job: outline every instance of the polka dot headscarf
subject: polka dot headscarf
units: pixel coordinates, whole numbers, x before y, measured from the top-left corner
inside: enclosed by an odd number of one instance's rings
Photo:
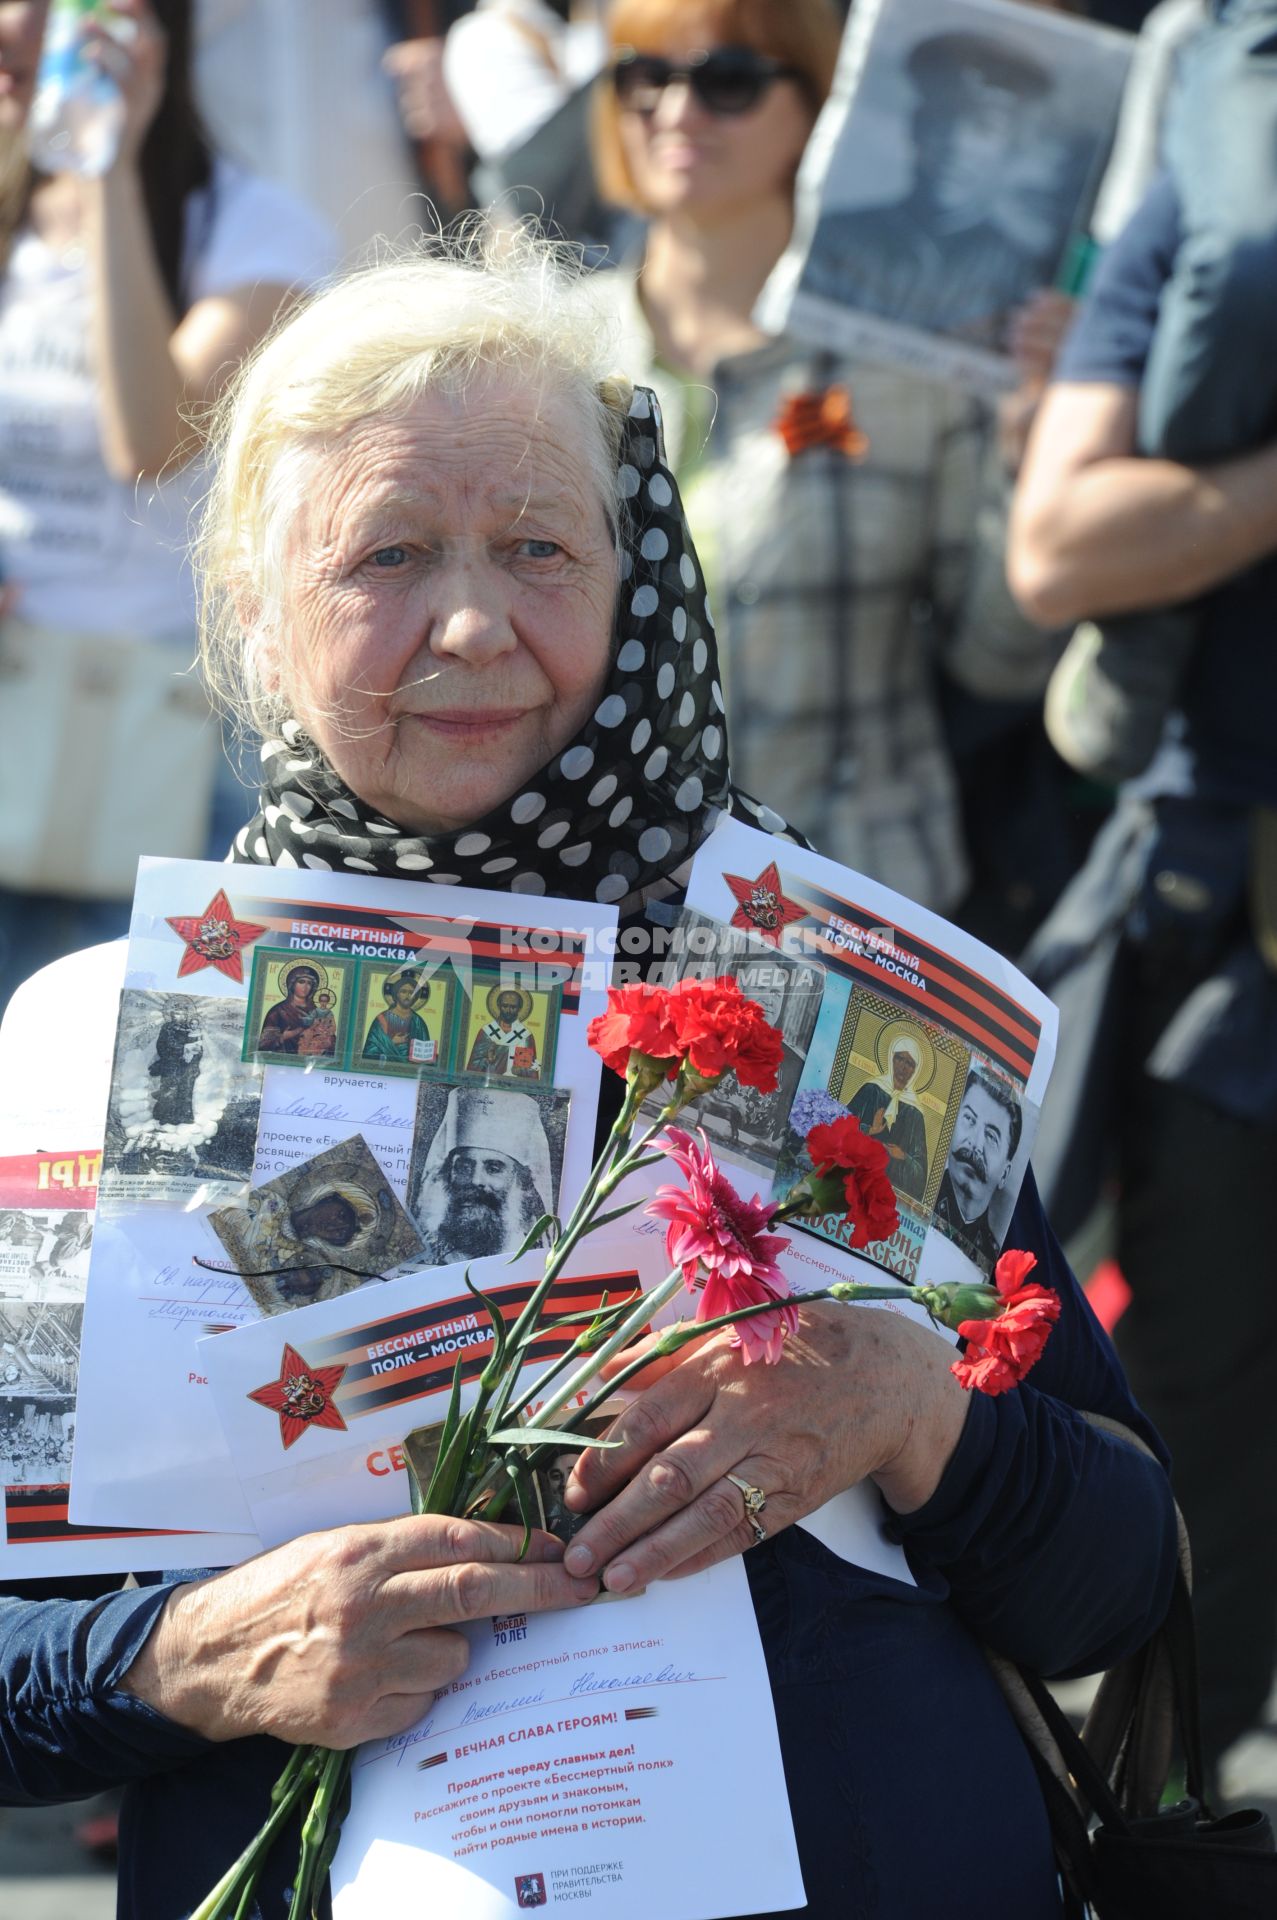
[[[706,836],[718,811],[730,810],[777,832],[785,829],[779,817],[731,795],[724,713],[712,618],[673,476],[665,461],[658,403],[648,389],[635,389],[622,439],[619,478],[628,511],[613,639],[613,664],[593,716],[564,749],[518,792],[459,832],[410,836],[396,823],[371,811],[343,784],[294,721],[263,744],[262,812],[236,836],[230,858],[236,861],[419,878],[441,885],[466,885],[592,899],[631,910],[678,872]]]

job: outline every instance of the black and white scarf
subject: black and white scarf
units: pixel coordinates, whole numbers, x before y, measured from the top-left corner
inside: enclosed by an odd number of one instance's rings
[[[344,785],[295,720],[263,744],[262,810],[234,839],[231,861],[353,872],[617,903],[624,914],[678,889],[687,862],[724,810],[773,832],[786,832],[782,818],[731,790],[724,709],[712,616],[673,474],[666,463],[658,403],[649,389],[635,389],[622,439],[619,478],[628,507],[613,637],[613,664],[595,712],[569,744],[515,794],[459,832],[415,835],[370,809]]]

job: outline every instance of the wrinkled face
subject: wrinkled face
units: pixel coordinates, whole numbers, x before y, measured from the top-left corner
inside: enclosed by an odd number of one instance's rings
[[[966,1089],[955,1127],[948,1167],[949,1175],[966,1219],[970,1221],[985,1212],[994,1193],[1004,1182],[1011,1157],[1010,1142],[1010,1115],[1007,1109],[976,1081]]]
[[[48,9],[47,0],[0,0],[0,133],[15,133],[25,125],[31,107],[36,73]]]
[[[643,210],[652,216],[684,214],[710,218],[743,210],[779,192],[789,194],[815,117],[806,94],[796,81],[787,78],[773,80],[750,111],[734,115],[715,114],[702,104],[681,79],[671,82],[650,114],[622,109],[619,115],[620,138],[633,185]],[[644,45],[641,50],[680,65],[692,55],[721,45],[689,7],[688,16],[658,45]]]
[[[578,732],[599,698],[608,662],[618,563],[586,448],[587,425],[563,395],[534,392],[495,372],[463,400],[432,392],[403,414],[360,423],[319,460],[286,549],[283,635],[277,671],[294,713],[347,784],[369,805],[413,832],[455,832],[519,791]]]

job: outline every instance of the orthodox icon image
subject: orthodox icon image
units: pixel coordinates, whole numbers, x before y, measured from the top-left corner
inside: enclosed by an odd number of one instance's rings
[[[370,1072],[412,1075],[447,1069],[451,1053],[455,983],[449,976],[428,972],[424,965],[364,962],[360,966],[358,1005],[350,1067]]]
[[[550,1084],[553,1068],[562,988],[534,989],[476,972],[464,1028],[464,1042],[455,1062],[458,1071],[490,1079],[499,1079],[512,1084],[529,1083]]]
[[[255,953],[244,1035],[244,1057],[271,1064],[342,1066],[346,1052],[354,993],[355,959],[342,955],[300,955],[294,950],[260,949]]]

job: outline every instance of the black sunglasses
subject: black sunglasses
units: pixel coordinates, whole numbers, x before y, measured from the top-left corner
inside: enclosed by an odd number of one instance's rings
[[[802,72],[743,47],[726,46],[696,54],[683,66],[630,48],[618,54],[609,71],[620,107],[643,115],[654,112],[665,89],[675,81],[684,81],[701,106],[720,117],[749,113],[773,83],[782,78],[802,79]]]

